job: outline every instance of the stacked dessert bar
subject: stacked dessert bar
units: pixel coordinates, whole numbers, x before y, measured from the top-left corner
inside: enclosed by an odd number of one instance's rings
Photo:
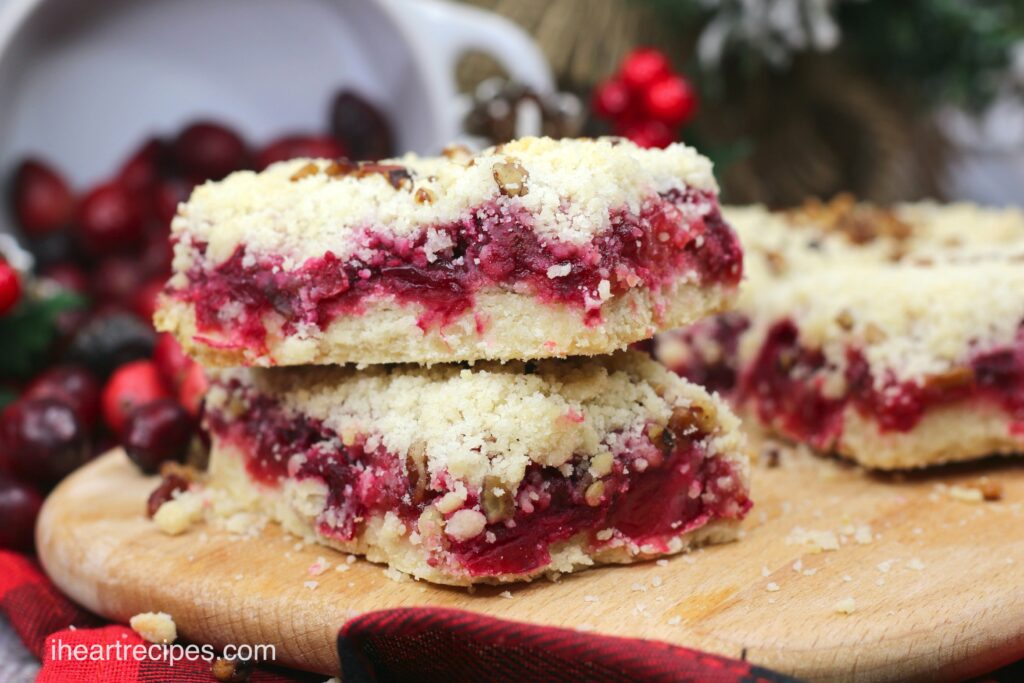
[[[883,210],[842,197],[826,205],[812,204],[788,213],[773,214],[755,207],[726,211],[744,244],[747,278],[736,310],[657,339],[655,355],[683,376],[727,395],[740,411],[778,433],[826,452],[835,452],[873,468],[902,469],[981,457],[991,453],[1024,452],[1024,217],[1018,211],[982,209],[968,205],[911,204]]]
[[[748,458],[737,420],[721,401],[626,345],[724,309],[736,293],[742,269],[739,241],[720,216],[709,162],[684,145],[647,151],[619,139],[561,141],[525,139],[473,155],[460,148],[433,159],[410,157],[374,163],[300,159],[275,165],[261,173],[242,172],[196,189],[173,222],[174,270],[156,317],[213,375],[204,417],[212,439],[210,484],[244,507],[265,513],[295,534],[380,562],[423,579],[454,585],[518,580],[605,563],[624,563],[680,551],[698,544],[731,540],[748,507]]]

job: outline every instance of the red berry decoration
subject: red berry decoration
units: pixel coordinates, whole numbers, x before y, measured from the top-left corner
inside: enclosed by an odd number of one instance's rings
[[[697,96],[688,80],[672,72],[670,62],[664,54],[651,48],[640,48],[630,53],[624,61],[618,74],[598,87],[594,94],[592,106],[596,115],[610,120],[617,134],[628,138],[641,147],[665,148],[677,138],[675,128],[691,120],[697,108]]]
[[[598,116],[609,119],[616,119],[625,115],[630,108],[633,98],[632,93],[627,85],[621,79],[612,79],[600,85],[596,90],[593,97],[592,107]]]
[[[22,552],[31,551],[33,545],[35,524],[43,501],[39,493],[28,485],[0,475],[0,520],[4,520],[0,527],[0,548]]]
[[[651,85],[643,94],[643,103],[645,111],[651,118],[672,126],[681,124],[691,119],[696,109],[697,101],[695,93],[687,80],[677,75],[667,75]]]
[[[115,434],[123,434],[128,419],[135,408],[158,399],[170,398],[170,394],[165,386],[155,363],[147,360],[140,360],[123,365],[112,374],[102,393],[102,411],[105,422]]]
[[[644,148],[665,148],[675,140],[674,131],[661,121],[651,120],[642,120],[625,126],[618,130],[620,134],[629,139],[637,145]]]
[[[144,220],[142,208],[138,200],[129,190],[117,183],[105,183],[93,189],[82,201],[78,208],[76,229],[79,240],[87,250],[94,254],[103,254],[115,251],[122,251],[135,245],[141,237]]]
[[[639,48],[630,52],[623,61],[620,70],[620,76],[623,82],[630,88],[638,92],[644,90],[656,81],[671,71],[671,66],[666,56],[661,52],[652,48]]]
[[[195,417],[199,416],[208,387],[208,383],[202,367],[197,363],[192,363],[179,389],[179,400],[189,414]]]
[[[140,406],[134,410],[127,422],[123,445],[128,456],[144,473],[151,474],[158,471],[162,463],[170,461],[182,462],[186,457],[193,434],[193,422],[186,412],[176,401],[169,399],[160,399]]]
[[[91,278],[91,290],[94,296],[99,303],[119,304],[123,306],[129,306],[145,282],[146,276],[143,262],[134,255],[113,255],[102,259],[94,269]]]
[[[55,171],[39,160],[29,159],[21,163],[14,176],[13,193],[14,212],[21,227],[28,237],[39,237],[66,227],[71,221],[75,210],[74,198],[66,181]]]
[[[262,170],[276,162],[297,158],[324,158],[333,159],[348,156],[348,149],[334,138],[327,136],[288,136],[274,141],[259,152],[256,158],[256,170]]]
[[[176,388],[180,387],[194,363],[183,351],[177,340],[170,333],[159,333],[153,354],[153,361],[157,366],[167,385]]]
[[[196,182],[221,179],[233,172],[247,167],[249,162],[249,152],[245,143],[237,133],[216,122],[203,121],[191,124],[180,133],[173,145],[174,157],[182,171],[191,179]]]
[[[83,463],[89,456],[89,445],[87,435],[72,406],[57,398],[35,398],[16,402],[8,407],[3,416],[3,438],[7,451],[8,467],[13,474],[20,479],[45,486],[55,483]]]
[[[75,365],[58,365],[50,368],[34,379],[22,396],[26,399],[36,399],[49,398],[61,400],[71,407],[84,428],[90,432],[95,425],[99,414],[101,389],[100,384],[93,374],[83,367]]]
[[[13,309],[17,304],[21,296],[21,285],[20,278],[17,272],[9,263],[0,261],[0,315],[4,315]]]

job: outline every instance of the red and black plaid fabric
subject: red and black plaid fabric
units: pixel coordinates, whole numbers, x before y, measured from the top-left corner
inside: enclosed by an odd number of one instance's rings
[[[458,610],[410,608],[364,614],[344,625],[339,634],[338,645],[344,683],[402,681],[608,681],[708,681],[712,683],[782,681],[785,677],[749,664],[652,641],[623,639],[499,620]],[[0,607],[29,650],[44,662],[38,680],[44,683],[72,681],[111,681],[116,683],[169,681],[212,682],[211,665],[208,661],[180,661],[172,665],[165,660],[103,659],[84,661],[54,656],[58,643],[71,649],[76,645],[143,644],[142,639],[127,627],[109,624],[73,604],[53,586],[33,559],[0,550]],[[251,676],[252,683],[322,681],[325,677],[264,666]]]

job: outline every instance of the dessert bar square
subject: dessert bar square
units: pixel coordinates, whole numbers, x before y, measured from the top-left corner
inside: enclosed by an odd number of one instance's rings
[[[1024,450],[1024,219],[1019,212],[980,209],[968,206],[905,205],[890,211],[842,202],[787,215],[746,208],[728,212],[744,243],[748,272],[737,310],[660,337],[654,353],[683,376],[729,396],[738,410],[786,436],[825,451],[833,451],[873,468],[908,468]]]
[[[383,563],[421,579],[452,585],[514,581],[606,563],[627,563],[674,553],[702,544],[732,540],[748,508],[748,457],[737,419],[721,401],[638,352],[626,351],[598,360],[579,359],[435,366],[376,366],[363,370],[339,367],[222,370],[216,372],[207,401],[206,420],[212,439],[210,486],[241,509],[263,512],[297,535]]]
[[[741,277],[742,261],[738,240],[719,212],[710,162],[685,145],[646,150],[622,139],[562,140],[527,138],[474,154],[455,148],[436,158],[407,157],[375,163],[300,159],[274,165],[261,173],[241,172],[197,188],[173,221],[174,270],[156,315],[158,329],[174,333],[187,351],[209,367],[402,362],[433,363],[486,359],[508,360],[609,353],[665,329],[685,324],[727,307]]]

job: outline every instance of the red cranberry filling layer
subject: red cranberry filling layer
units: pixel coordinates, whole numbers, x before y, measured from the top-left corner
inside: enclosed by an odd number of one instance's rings
[[[273,311],[283,315],[287,334],[299,323],[314,324],[323,329],[339,316],[360,314],[366,300],[392,296],[404,303],[420,304],[424,311],[418,322],[423,330],[445,326],[472,308],[475,293],[491,286],[528,292],[545,302],[578,306],[589,325],[601,322],[599,284],[606,279],[614,295],[636,286],[659,287],[682,275],[691,275],[698,284],[739,283],[743,262],[737,238],[720,215],[715,198],[706,192],[670,192],[647,203],[639,215],[622,210],[613,215],[610,229],[585,246],[544,240],[533,229],[533,216],[525,211],[488,205],[474,210],[457,223],[432,227],[413,238],[396,239],[367,229],[360,237],[360,258],[343,261],[330,252],[321,257],[310,259],[294,270],[282,270],[282,258],[271,255],[248,257],[242,245],[227,261],[209,270],[198,264],[188,274],[190,285],[173,295],[196,306],[199,330],[226,333],[233,345],[264,349],[263,314]],[[226,323],[217,315],[231,304],[241,304],[240,316]]]
[[[596,492],[587,459],[574,460],[573,474],[567,478],[556,468],[531,465],[515,496],[516,504],[487,525],[484,533],[465,541],[449,541],[445,552],[472,576],[527,573],[550,563],[550,545],[588,531],[594,548],[603,544],[594,535],[602,529],[613,528],[646,550],[665,551],[671,538],[718,518],[741,519],[752,505],[727,460],[707,457],[699,442],[705,435],[689,425],[652,439],[646,436],[632,439],[628,457],[614,461],[612,472],[602,479],[603,491]],[[243,420],[225,419],[214,410],[207,413],[208,426],[218,437],[238,446],[245,453],[247,470],[255,480],[273,486],[289,475],[297,479],[316,478],[326,482],[329,491],[326,509],[319,519],[319,530],[327,536],[347,541],[356,536],[364,519],[394,511],[412,530],[426,507],[449,491],[447,477],[432,481],[411,462],[403,463],[375,440],[359,437],[347,446],[335,434],[314,420],[286,415],[272,399],[254,396]],[[471,508],[481,502],[473,492],[465,504]],[[434,562],[442,564],[446,559],[435,555]],[[488,512],[488,500],[479,507]]]
[[[797,327],[791,320],[777,322],[770,330],[757,357],[742,379],[739,400],[753,400],[759,417],[794,437],[804,440],[821,449],[831,448],[842,432],[842,411],[851,402],[863,415],[872,417],[883,431],[905,432],[914,428],[928,409],[966,399],[986,401],[1001,407],[1018,425],[1024,425],[1024,326],[1012,347],[991,349],[976,353],[961,367],[944,374],[929,377],[922,383],[888,378],[881,389],[877,388],[863,354],[857,349],[848,349],[845,376],[845,391],[837,396],[824,391],[826,359],[820,350],[804,348],[799,344]]]

